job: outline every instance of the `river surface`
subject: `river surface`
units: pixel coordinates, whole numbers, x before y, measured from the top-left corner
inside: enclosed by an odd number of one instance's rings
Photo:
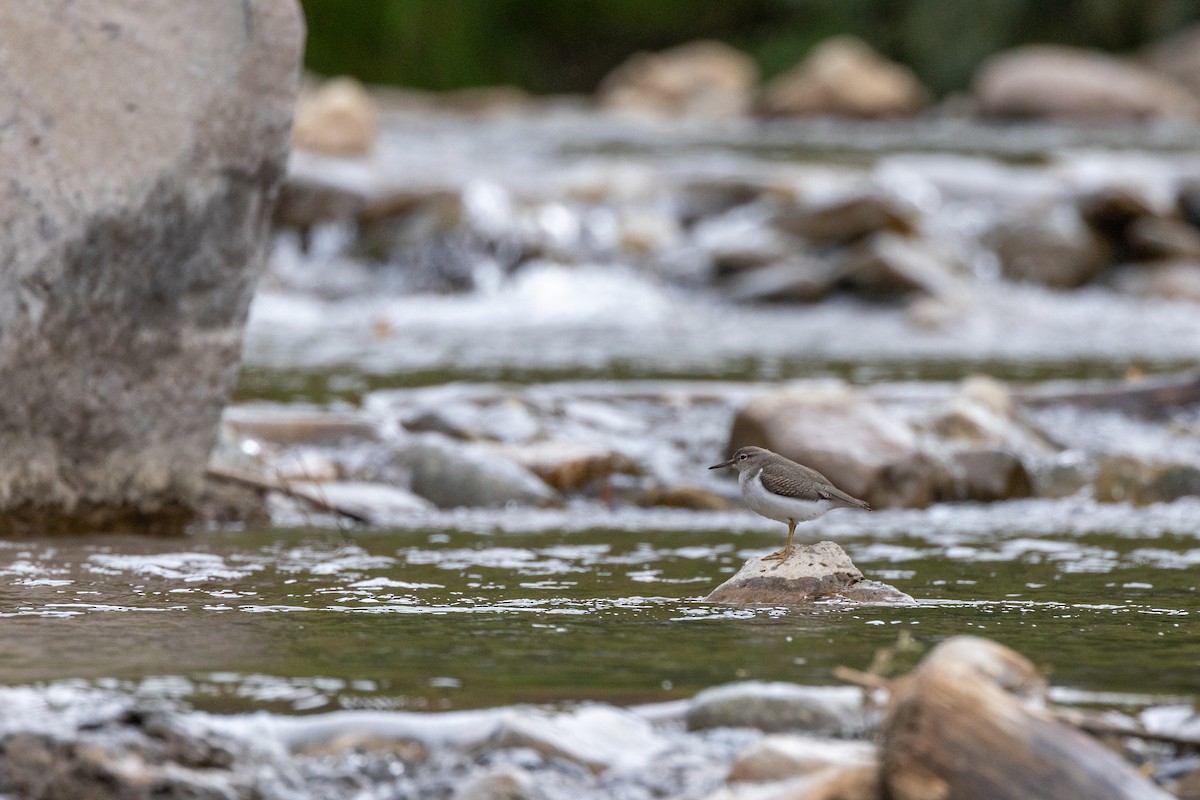
[[[1193,693],[1200,690],[1199,547],[1194,528],[1200,502],[1190,500],[1142,509],[1074,501],[1027,501],[987,507],[940,507],[932,511],[830,515],[821,532],[840,541],[868,577],[889,582],[918,599],[916,607],[858,609],[832,606],[803,611],[734,609],[700,599],[752,554],[779,544],[781,528],[740,513],[647,512],[597,513],[584,518],[570,512],[442,513],[402,529],[361,531],[285,529],[201,533],[186,541],[117,538],[9,543],[3,549],[5,594],[0,629],[8,645],[0,664],[0,681],[11,684],[82,680],[148,697],[171,697],[208,710],[308,712],[347,708],[438,710],[590,699],[629,704],[685,697],[711,685],[744,678],[826,684],[835,665],[867,668],[875,652],[908,637],[923,646],[963,632],[985,635],[1018,649],[1048,670],[1055,684],[1093,692]],[[914,663],[920,650],[900,655]]]
[[[913,606],[877,608],[825,605],[806,610],[731,608],[701,599],[751,556],[782,545],[784,527],[741,510],[709,512],[621,507],[584,497],[557,509],[414,511],[371,529],[293,513],[282,526],[199,528],[180,540],[111,536],[5,541],[0,548],[0,685],[95,689],[205,712],[304,715],[346,709],[423,712],[594,700],[627,706],[690,697],[705,687],[745,679],[831,685],[837,665],[868,670],[881,652],[892,654],[891,673],[908,669],[931,645],[956,634],[982,634],[1014,648],[1044,669],[1052,683],[1096,705],[1200,694],[1200,497],[1142,506],[1098,503],[1084,493],[1061,498],[829,515],[800,530],[800,537],[836,539],[868,578],[888,582],[917,600]],[[510,275],[482,271],[473,290],[435,295],[396,290],[388,274],[350,261],[339,249],[347,232],[333,226],[305,254],[285,235],[276,244],[271,274],[253,305],[237,402],[272,408],[360,409],[391,391],[446,387],[465,396],[505,385],[554,397],[603,396],[639,382],[710,382],[728,403],[631,428],[629,451],[648,457],[669,446],[675,478],[716,485],[704,468],[719,459],[739,393],[795,379],[838,378],[866,388],[882,382],[946,382],[981,373],[1017,385],[1194,370],[1200,362],[1200,305],[1127,296],[1102,286],[1067,292],[1010,284],[980,269],[973,284],[930,326],[910,307],[839,297],[810,306],[736,304],[705,286],[675,283],[626,263],[533,263]],[[985,128],[853,128],[849,145],[832,128],[739,130],[707,138],[672,129],[590,126],[573,118],[484,125],[393,120],[384,137],[382,178],[486,191],[496,182],[546,196],[578,176],[607,175],[605,187],[687,169],[725,175],[826,162],[895,182],[924,174],[931,185],[952,172],[970,184],[982,171],[984,195],[1020,176],[1034,192],[1105,168],[1151,178],[1197,168],[1198,156],[1177,131],[1149,130],[1133,152],[1118,133],[990,132]],[[1066,439],[1111,438],[1125,451],[1176,451],[1197,461],[1195,417],[1166,428],[1113,419],[1101,428],[1045,413]],[[372,170],[357,165],[352,180],[366,181]]]

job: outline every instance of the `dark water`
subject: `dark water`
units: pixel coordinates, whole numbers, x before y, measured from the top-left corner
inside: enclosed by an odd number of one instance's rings
[[[1054,684],[1087,690],[1176,694],[1200,692],[1200,542],[1194,534],[1200,503],[1184,501],[1144,510],[1032,502],[1000,507],[836,516],[829,527],[868,576],[886,581],[919,599],[918,606],[901,608],[731,609],[699,600],[753,553],[778,545],[781,532],[742,515],[681,514],[656,527],[654,521],[623,518],[613,527],[583,527],[501,513],[456,524],[453,515],[403,530],[353,531],[281,530],[201,533],[184,540],[105,539],[6,543],[0,553],[0,683],[9,685],[78,679],[147,696],[171,696],[210,710],[324,711],[338,708],[461,709],[524,702],[599,699],[622,704],[684,697],[713,684],[745,678],[827,684],[837,664],[866,669],[879,650],[893,648],[896,670],[915,664],[922,649],[953,634],[978,633],[1014,647],[1045,668]],[[1023,529],[1024,516],[1041,521]]]

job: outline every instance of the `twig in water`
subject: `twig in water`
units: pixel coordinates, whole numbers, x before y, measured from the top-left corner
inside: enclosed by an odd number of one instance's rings
[[[205,472],[206,476],[212,479],[265,491],[275,491],[308,504],[319,510],[341,516],[361,524],[368,525],[372,524],[370,518],[360,512],[331,502],[324,498],[322,493],[314,494],[291,486],[284,481],[272,480],[244,471],[220,467],[209,466]]]

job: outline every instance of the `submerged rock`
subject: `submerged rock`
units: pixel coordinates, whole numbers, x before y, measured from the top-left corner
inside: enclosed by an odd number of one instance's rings
[[[303,21],[295,0],[233,0],[164,6],[49,1],[5,5],[0,30],[0,107],[5,108],[0,148],[0,215],[6,230],[0,241],[0,365],[6,378],[0,393],[0,450],[6,455],[0,474],[0,530],[80,531],[113,526],[178,530],[200,494],[207,457],[216,439],[219,416],[233,389],[249,301],[260,273],[271,205],[284,169],[303,40]]]
[[[871,605],[910,604],[915,602],[911,597],[890,586],[879,582],[866,580],[841,547],[832,542],[825,541],[812,545],[797,546],[786,561],[768,561],[758,557],[751,557],[736,574],[715,589],[704,599],[708,602],[744,605],[803,606],[818,602],[846,602]]]

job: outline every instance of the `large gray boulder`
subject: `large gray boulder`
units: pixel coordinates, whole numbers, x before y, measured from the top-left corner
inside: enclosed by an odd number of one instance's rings
[[[0,532],[78,530],[119,525],[140,528],[176,527],[190,515],[223,407],[233,388],[247,308],[262,261],[270,208],[285,165],[305,30],[296,0],[212,0],[198,4],[160,0],[9,0],[0,9],[0,360]]]

